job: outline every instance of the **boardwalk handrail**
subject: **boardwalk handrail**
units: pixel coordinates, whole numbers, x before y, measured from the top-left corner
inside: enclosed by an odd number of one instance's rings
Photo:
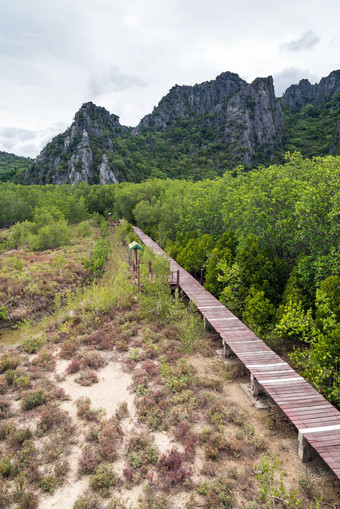
[[[312,447],[340,479],[340,412],[333,406],[287,363],[276,354],[243,323],[176,262],[171,258],[148,236],[139,228],[133,227],[136,234],[142,241],[146,245],[169,260],[171,272],[179,271],[180,276],[179,285],[181,289],[196,306],[204,318],[221,337],[225,355],[229,356],[233,352],[247,368],[250,373],[252,391],[255,396],[262,387],[283,411],[298,430],[299,456],[302,461],[308,461],[311,457]]]

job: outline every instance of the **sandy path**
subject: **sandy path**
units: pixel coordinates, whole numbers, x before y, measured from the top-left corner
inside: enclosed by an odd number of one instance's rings
[[[123,371],[119,363],[110,361],[104,368],[97,371],[99,382],[89,387],[83,387],[73,381],[77,375],[67,375],[64,381],[59,384],[70,398],[70,400],[61,402],[61,408],[67,411],[71,417],[73,422],[78,424],[81,430],[82,423],[77,419],[75,401],[82,396],[89,397],[93,408],[102,407],[106,413],[106,418],[112,417],[123,402],[127,402],[129,415],[126,425],[130,428],[134,427],[135,412],[134,395],[129,392],[128,388],[132,381],[132,377]],[[81,442],[73,447],[71,454],[67,458],[70,464],[70,470],[64,485],[55,491],[53,495],[47,495],[41,498],[38,509],[50,509],[54,508],[67,509],[72,509],[75,501],[86,489],[88,485],[88,476],[83,476],[80,480],[77,473],[78,465],[78,461],[82,451],[81,446]],[[62,377],[65,373],[65,369],[70,361],[58,360],[56,368],[56,374]],[[81,433],[79,436],[79,442],[83,440]],[[138,489],[135,494],[140,493]]]
[[[61,382],[60,386],[65,390],[66,394],[70,396],[71,400],[62,402],[62,408],[68,411],[72,418],[76,418],[76,408],[75,401],[81,397],[89,397],[91,400],[91,406],[95,408],[102,407],[106,412],[106,417],[109,418],[113,416],[120,405],[125,401],[127,402],[130,417],[133,419],[135,416],[134,395],[129,392],[128,388],[132,382],[132,377],[127,373],[123,372],[119,364],[115,362],[111,362],[103,368],[97,371],[99,382],[88,387],[84,387],[75,382],[74,379],[77,375],[67,375],[65,381]],[[62,361],[63,363],[63,373],[68,362]]]

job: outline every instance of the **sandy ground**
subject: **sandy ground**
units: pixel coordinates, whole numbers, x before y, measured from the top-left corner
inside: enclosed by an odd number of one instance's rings
[[[66,375],[65,380],[59,384],[70,397],[70,401],[66,401],[62,402],[62,408],[68,411],[72,418],[76,418],[76,408],[75,401],[81,397],[89,397],[91,400],[91,407],[97,408],[99,407],[104,409],[106,413],[106,417],[109,418],[113,416],[118,408],[123,402],[127,402],[130,417],[133,420],[135,416],[134,395],[129,392],[128,388],[132,382],[131,376],[122,370],[119,363],[110,361],[105,367],[97,371],[99,382],[88,387],[84,387],[73,381],[77,375]],[[62,375],[64,374],[69,361],[58,361],[56,368],[57,374]]]
[[[123,371],[119,363],[110,361],[107,365],[98,371],[99,382],[89,387],[83,387],[73,381],[76,375],[66,375],[64,380],[59,385],[63,388],[70,399],[66,401],[61,402],[61,407],[68,412],[74,422],[78,423],[81,430],[81,421],[78,420],[76,413],[76,400],[83,396],[91,398],[91,407],[96,408],[100,407],[104,409],[106,413],[106,418],[112,417],[120,405],[125,401],[128,406],[129,416],[125,423],[126,427],[133,428],[135,416],[134,396],[129,392],[128,388],[132,381],[131,376]],[[88,476],[83,476],[80,480],[77,473],[78,462],[81,452],[80,446],[76,445],[68,457],[70,464],[70,470],[66,483],[51,495],[47,495],[41,498],[39,505],[39,509],[51,509],[49,508],[71,509],[78,496],[84,492],[88,484]],[[65,375],[65,370],[70,361],[58,360],[56,366],[56,375],[62,377]],[[83,438],[80,433],[79,441]]]
[[[248,377],[236,375],[235,379],[226,382],[222,393],[229,404],[234,404],[243,414],[248,425],[253,427],[255,434],[263,440],[267,449],[271,455],[277,454],[282,463],[282,468],[289,473],[289,479],[296,484],[300,478],[310,478],[321,493],[325,493],[328,497],[333,493],[334,507],[339,507],[339,484],[330,470],[318,458],[309,463],[301,464],[297,454],[298,443],[296,431],[276,406],[265,406],[263,410],[256,409],[254,399],[245,393],[241,385],[249,382]],[[83,387],[73,381],[76,375],[64,375],[69,361],[57,360],[56,376],[61,378],[60,384],[70,399],[61,403],[62,408],[68,411],[74,422],[78,424],[80,430],[82,426],[76,415],[75,401],[80,397],[85,396],[91,398],[91,407],[105,409],[107,418],[113,416],[121,403],[127,402],[129,414],[122,422],[122,426],[126,440],[131,431],[146,431],[145,426],[137,422],[133,394],[128,390],[133,378],[123,370],[121,363],[111,358],[106,366],[97,371],[99,382],[89,387]],[[84,441],[80,431],[77,444],[73,448],[69,459],[71,467],[67,482],[53,494],[44,496],[40,500],[39,509],[72,509],[75,501],[85,490],[88,484],[88,476],[78,477],[77,471],[78,461]],[[216,363],[224,363],[226,369],[237,367],[239,362],[235,359],[227,360],[222,359],[220,351],[216,351],[216,357],[206,358],[196,355],[189,359],[201,376],[212,376],[216,371]],[[182,448],[171,436],[164,432],[156,432],[151,435],[160,452],[164,453],[176,445],[177,450]],[[121,489],[118,494],[126,502],[126,509],[135,508],[143,489],[142,484],[131,489]],[[251,458],[240,464],[239,460],[231,458],[224,468],[224,473],[231,469],[247,469],[253,475],[253,466]],[[181,493],[172,499],[172,508],[177,509],[184,508],[191,494]],[[200,471],[204,460],[203,454],[198,451],[195,459],[193,481]],[[126,465],[120,458],[114,465],[115,472],[121,476]],[[242,507],[242,500],[237,500],[235,507]]]

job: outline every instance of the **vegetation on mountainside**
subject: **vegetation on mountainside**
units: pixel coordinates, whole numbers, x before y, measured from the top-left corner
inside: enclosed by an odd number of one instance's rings
[[[340,94],[335,94],[331,101],[327,101],[319,108],[311,104],[304,106],[300,112],[292,112],[287,108],[283,108],[285,126],[287,133],[286,149],[292,151],[300,151],[305,157],[322,156],[329,154],[340,154],[340,137],[339,130],[337,136],[337,129],[339,129],[340,103]]]
[[[16,183],[22,182],[24,174],[29,165],[32,163],[33,159],[26,157],[17,156],[9,153],[0,151],[0,182],[5,182],[10,181]]]
[[[270,438],[273,433],[271,417],[265,420],[232,402],[233,381],[244,374],[239,364],[226,364],[216,357],[214,340],[205,332],[198,314],[171,295],[167,281],[169,264],[146,249],[141,256],[142,263],[152,260],[156,280],[150,281],[143,269],[148,263],[142,264],[142,291],[131,283],[128,267],[129,255],[127,244],[132,239],[131,228],[125,223],[110,236],[112,252],[103,278],[69,295],[64,306],[57,306],[56,314],[41,335],[28,334],[29,342],[0,356],[0,443],[0,507],[36,508],[40,503],[58,505],[59,500],[75,508],[167,509],[171,507],[218,509],[240,506],[248,509],[271,508],[317,509],[337,502],[332,475],[326,473],[321,477],[314,473],[313,484],[296,458],[291,460],[296,470],[285,473],[273,451],[276,447],[287,458],[283,445],[291,434],[281,415],[271,408],[270,415],[275,414],[275,442]],[[106,390],[93,391],[108,378],[111,385],[108,414],[96,404]],[[129,394],[126,387],[122,387],[123,378],[128,379],[133,397],[116,405],[115,392]],[[325,497],[320,499],[320,487]]]
[[[33,222],[38,210],[46,205],[52,213],[54,206],[61,209],[64,218],[71,222],[86,218],[88,213],[107,213],[111,210],[117,218],[122,217],[139,226],[149,234],[188,270],[196,275],[204,268],[207,288],[272,346],[281,352],[297,348],[292,358],[309,380],[335,404],[340,405],[338,364],[340,359],[339,340],[339,217],[339,180],[340,158],[331,156],[309,160],[296,153],[287,156],[287,163],[245,172],[241,166],[219,178],[197,182],[155,179],[139,184],[126,183],[108,186],[33,186],[25,187],[3,184],[0,188],[0,201],[6,205],[0,211],[0,226],[26,220]],[[11,227],[15,233],[23,224]]]
[[[239,138],[246,128],[246,124],[230,125],[233,134],[234,142],[228,145],[225,138],[225,129],[218,125],[214,112],[210,111],[190,116],[190,109],[185,117],[173,117],[164,127],[155,127],[150,117],[149,127],[141,127],[137,134],[131,134],[131,129],[119,126],[118,118],[102,109],[92,105],[86,112],[93,129],[88,136],[91,164],[95,170],[88,184],[99,184],[99,168],[103,161],[104,153],[109,167],[118,175],[120,181],[141,182],[148,178],[181,178],[197,180],[214,178],[221,175],[227,170],[232,170],[241,161],[248,148],[240,146],[236,149]],[[298,150],[306,157],[321,156],[340,153],[340,133],[339,126],[340,94],[336,94],[319,107],[309,103],[296,113],[283,106],[285,132],[284,145],[270,151],[271,162],[282,163],[284,159],[283,149],[293,152]],[[83,167],[82,157],[78,157],[79,145],[82,139],[84,123],[79,111],[76,116],[78,124],[74,126],[71,137],[70,129],[56,136],[44,149],[44,157],[31,166],[26,179],[24,173],[32,161],[28,158],[23,158],[0,152],[0,181],[12,181],[16,183],[26,183],[34,180],[37,174],[42,171],[41,183],[50,184],[57,172],[60,178],[69,173],[69,161],[74,157],[75,170],[81,171]],[[254,155],[256,165],[268,163],[268,158],[262,146]],[[167,95],[163,100],[171,100]]]

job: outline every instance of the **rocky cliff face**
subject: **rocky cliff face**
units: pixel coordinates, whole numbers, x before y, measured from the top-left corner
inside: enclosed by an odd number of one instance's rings
[[[338,154],[340,150],[340,71],[334,71],[315,86],[304,80],[288,88],[281,101],[284,108],[284,117],[280,103],[275,97],[272,77],[258,78],[248,84],[236,74],[224,72],[214,80],[191,86],[174,86],[151,113],[143,118],[137,127],[132,130],[120,125],[118,117],[90,102],[82,105],[69,129],[56,137],[48,144],[26,172],[26,183],[54,183],[59,184],[84,182],[92,184],[104,184],[125,181],[139,181],[151,177],[191,178],[195,179],[218,176],[241,163],[249,168],[255,165],[281,161],[285,150],[299,150],[305,155],[310,156],[331,153]]]
[[[228,72],[220,75],[213,81],[190,87],[186,86],[181,87],[176,85],[160,102],[153,112],[142,119],[138,127],[131,131],[133,135],[147,131],[151,132],[169,130],[177,126],[180,119],[186,118],[192,122],[201,134],[201,145],[196,149],[203,153],[206,148],[204,133],[209,129],[211,134],[209,141],[215,143],[219,143],[229,155],[230,165],[241,164],[249,165],[258,162],[271,161],[277,151],[283,150],[282,142],[283,136],[283,117],[281,108],[275,97],[272,77],[258,78],[252,83],[248,84],[237,75]]]
[[[258,78],[252,83],[242,88],[242,90],[229,100],[224,111],[223,109],[219,114],[225,121],[224,128],[225,142],[231,153],[234,160],[238,160],[245,164],[251,164],[255,162],[270,161],[274,158],[276,153],[282,151],[284,127],[282,111],[275,97],[273,82],[272,77],[266,78]]]
[[[309,104],[319,107],[327,101],[331,100],[335,95],[340,93],[340,70],[335,70],[328,77],[322,78],[319,84],[312,85],[307,79],[301,80],[298,85],[291,85],[286,91],[282,99],[282,105],[288,108],[290,111],[295,112],[301,111],[303,107]]]
[[[41,184],[48,183],[63,184],[67,183],[76,184],[80,182],[105,184],[110,183],[116,183],[120,180],[124,180],[124,176],[120,174],[120,168],[115,162],[115,155],[119,153],[117,145],[117,140],[126,129],[120,125],[118,117],[109,113],[105,108],[99,107],[90,102],[84,104],[75,116],[74,121],[68,130],[56,137],[45,147],[26,172],[26,181]]]
[[[186,117],[191,118],[208,112],[212,110],[217,112],[223,107],[224,103],[248,84],[236,74],[228,72],[224,72],[214,80],[191,86],[183,86],[175,85],[154,109],[152,113],[144,117],[138,126],[133,130],[133,134],[137,134],[143,128],[148,128],[157,129],[166,128],[172,125],[180,118]]]

